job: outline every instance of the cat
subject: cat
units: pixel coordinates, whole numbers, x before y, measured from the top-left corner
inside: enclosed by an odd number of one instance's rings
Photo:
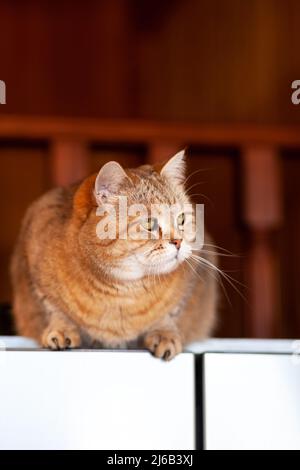
[[[11,272],[13,291],[13,311],[17,332],[22,335],[36,339],[43,347],[55,350],[84,347],[92,347],[96,344],[112,348],[124,347],[136,343],[146,348],[156,357],[170,360],[182,351],[183,347],[189,343],[209,336],[215,324],[217,300],[216,278],[206,268],[216,261],[208,249],[200,253],[205,262],[196,266],[192,264],[193,251],[190,243],[175,234],[175,227],[171,226],[169,238],[163,236],[164,216],[139,221],[139,216],[133,217],[134,222],[140,222],[140,231],[152,236],[141,240],[120,237],[120,231],[114,239],[97,236],[97,227],[104,216],[97,213],[108,204],[118,209],[117,204],[121,196],[126,197],[127,204],[140,203],[148,208],[152,204],[183,205],[191,202],[184,189],[185,169],[185,156],[183,150],[174,156],[157,172],[149,164],[138,168],[125,170],[117,162],[108,162],[96,173],[78,184],[50,190],[31,205],[25,215],[12,259]],[[179,223],[184,226],[184,214],[179,214]]]

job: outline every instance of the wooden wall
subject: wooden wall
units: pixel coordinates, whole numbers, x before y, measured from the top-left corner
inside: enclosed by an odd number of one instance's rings
[[[175,122],[225,124],[236,129],[241,123],[292,125],[300,123],[300,108],[291,104],[291,82],[300,77],[300,55],[296,53],[299,41],[300,5],[299,0],[173,0],[167,3],[156,0],[98,0],[49,2],[45,0],[2,0],[0,6],[0,78],[7,84],[7,105],[0,105],[0,115],[39,116],[127,119],[131,118]],[[248,284],[245,255],[259,259],[261,251],[252,251],[254,236],[245,217],[244,202],[245,185],[263,184],[264,167],[257,164],[249,152],[228,142],[223,146],[210,141],[203,142],[200,137],[191,141],[189,171],[205,170],[191,178],[191,183],[201,183],[200,190],[211,202],[206,204],[207,223],[218,244],[242,256],[235,258],[223,258],[221,264],[240,282]],[[295,336],[300,334],[300,301],[297,294],[300,271],[300,249],[298,245],[300,231],[298,182],[300,177],[299,146],[293,147],[288,139],[278,139],[273,131],[279,161],[280,201],[282,206],[260,204],[261,218],[271,210],[275,229],[265,229],[255,246],[272,246],[269,261],[273,263],[273,252],[278,253],[277,262],[276,294],[279,299],[273,336]],[[0,216],[2,221],[0,235],[0,301],[11,301],[7,271],[9,258],[23,212],[30,202],[53,184],[55,168],[51,159],[52,148],[47,139],[37,136],[31,142],[9,133],[0,141]],[[147,150],[143,142],[102,142],[92,139],[90,152],[84,163],[86,171],[95,171],[104,162],[114,157],[125,165],[134,165],[147,159]],[[246,301],[227,285],[231,306],[224,297],[222,304],[223,312],[218,334],[228,336],[251,335]],[[253,165],[256,176],[250,182],[243,179],[243,165]],[[240,287],[244,296],[249,297],[249,290]],[[81,152],[76,145],[69,152]],[[152,156],[157,155],[154,141]],[[64,152],[63,145],[55,149]]]
[[[123,0],[106,1],[88,0],[84,2],[80,1],[63,0],[53,2],[45,0],[26,0],[22,2],[15,0],[2,0],[0,6],[0,67],[1,79],[5,81],[7,86],[7,104],[3,112],[33,114],[116,116],[127,116],[133,113],[135,106],[135,73],[134,66],[136,57],[127,2]]]
[[[139,117],[222,122],[288,123],[300,121],[300,112],[290,101],[290,83],[299,77],[300,57],[296,50],[299,40],[300,4],[298,0],[175,0],[165,2],[158,0],[98,0],[50,2],[46,0],[2,0],[0,6],[0,75],[7,84],[8,103],[1,113],[34,114],[107,117]]]
[[[141,88],[140,109],[144,116],[157,118],[199,120],[207,122],[231,122],[277,123],[300,122],[300,111],[290,102],[290,90],[291,82],[299,77],[300,57],[297,53],[297,46],[300,42],[300,1],[294,0],[177,0],[162,17],[158,14],[156,23],[139,29]],[[144,17],[143,25],[147,25],[147,11]],[[156,1],[157,9],[161,2]],[[146,1],[153,6],[153,1]]]

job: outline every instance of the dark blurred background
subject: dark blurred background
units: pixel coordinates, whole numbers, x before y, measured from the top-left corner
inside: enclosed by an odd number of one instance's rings
[[[188,182],[195,200],[205,203],[207,224],[217,244],[239,256],[219,258],[221,267],[238,282],[234,284],[239,292],[224,280],[224,284],[229,300],[222,294],[219,325],[216,336],[231,336],[300,337],[300,299],[298,295],[300,271],[300,184],[300,108],[291,103],[291,82],[300,78],[300,56],[296,48],[300,41],[300,2],[296,0],[91,0],[81,1],[2,0],[0,4],[0,79],[6,82],[8,103],[0,106],[0,221],[0,302],[3,306],[0,318],[0,334],[13,331],[9,323],[9,306],[11,299],[8,271],[9,259],[24,211],[31,201],[55,184],[66,184],[92,171],[97,171],[104,162],[114,158],[129,167],[148,161],[158,163],[186,144],[188,150],[189,173],[196,172]]]

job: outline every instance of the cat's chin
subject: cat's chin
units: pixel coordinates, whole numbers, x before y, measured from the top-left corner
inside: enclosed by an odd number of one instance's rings
[[[136,268],[127,269],[123,267],[118,267],[111,270],[110,273],[114,279],[115,279],[119,281],[134,281],[142,279],[145,275],[145,272],[138,266],[136,266]]]
[[[159,265],[154,265],[150,266],[147,270],[147,275],[154,275],[166,274],[176,270],[180,263],[178,259],[179,258],[174,258],[171,260],[165,261],[162,263],[157,264]]]
[[[123,281],[136,281],[144,278],[155,277],[175,271],[178,267],[184,260],[180,260],[177,258],[173,258],[172,260],[164,261],[163,263],[146,265],[141,265],[137,264],[134,266],[122,266],[113,268],[110,273],[116,280]]]

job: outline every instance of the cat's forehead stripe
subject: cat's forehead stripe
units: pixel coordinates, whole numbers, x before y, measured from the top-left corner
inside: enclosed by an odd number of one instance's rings
[[[163,203],[174,204],[176,201],[176,197],[173,191],[168,186],[162,178],[158,174],[153,172],[153,173],[141,176],[139,175],[138,181],[134,188],[133,196],[135,200],[140,201],[147,201],[150,203]]]

